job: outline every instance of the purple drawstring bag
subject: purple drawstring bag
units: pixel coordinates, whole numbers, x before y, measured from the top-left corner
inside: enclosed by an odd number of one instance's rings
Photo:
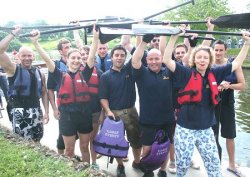
[[[166,140],[163,130],[159,130],[156,134],[155,140],[151,147],[150,153],[146,156],[141,159],[140,162],[141,167],[146,171],[148,170],[153,171],[159,168],[164,162],[167,158],[169,151],[170,146],[170,142],[168,138]]]

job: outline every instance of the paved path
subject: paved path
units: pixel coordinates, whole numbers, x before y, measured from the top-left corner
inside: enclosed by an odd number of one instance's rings
[[[52,110],[50,108],[50,120],[49,124],[45,125],[45,130],[43,139],[41,141],[42,144],[56,151],[56,141],[58,134],[58,121],[54,119],[52,114]],[[187,175],[187,177],[207,177],[207,175],[200,156],[197,151],[195,151],[194,156],[195,160],[200,164],[201,164],[201,169],[199,170],[189,169]],[[131,148],[130,147],[129,156],[129,161],[124,163],[125,165],[125,169],[127,177],[141,177],[143,174],[139,171],[132,168],[133,157],[132,156]],[[117,162],[114,160],[113,164],[109,164],[108,169],[107,168],[107,157],[104,156],[97,160],[97,162],[101,169],[107,170],[115,175],[116,173]],[[5,126],[6,127],[11,128],[10,122],[9,122],[6,111],[2,111],[4,117],[0,119],[0,124]],[[234,175],[233,175],[226,170],[227,162],[223,160],[222,165],[222,176],[225,177],[234,177]],[[241,171],[245,174],[247,174],[246,176],[250,177],[250,168],[246,167],[240,167]],[[76,154],[80,155],[80,153],[78,143],[76,146]],[[168,171],[168,177],[174,177],[177,175],[170,174]],[[156,177],[157,175],[157,170],[154,172]]]

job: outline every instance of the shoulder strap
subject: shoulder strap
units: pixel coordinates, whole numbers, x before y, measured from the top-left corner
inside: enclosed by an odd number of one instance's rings
[[[155,137],[155,141],[160,142],[164,139],[165,135],[166,136],[164,131],[161,129],[159,130],[158,130]]]
[[[59,70],[60,68],[60,61],[59,60],[55,60],[55,65]]]

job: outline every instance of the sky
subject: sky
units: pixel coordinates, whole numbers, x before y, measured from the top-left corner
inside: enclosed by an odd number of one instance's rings
[[[106,16],[112,16],[129,17],[135,19],[140,19],[166,9],[166,7],[172,7],[178,5],[175,0],[107,0],[104,1],[100,0],[36,0],[1,0],[0,22],[0,26],[4,24],[8,21],[14,21],[18,23],[23,21],[31,23],[38,20],[44,20],[50,24],[68,24],[69,21],[74,20],[80,20],[98,18],[103,18]],[[250,0],[229,0],[229,5],[236,13],[240,13],[247,12],[246,5]]]

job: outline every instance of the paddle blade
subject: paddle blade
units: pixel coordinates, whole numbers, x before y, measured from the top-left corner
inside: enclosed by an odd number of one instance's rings
[[[236,14],[221,16],[216,19],[211,22],[221,28],[234,28],[249,29],[250,27],[250,13],[243,13],[241,14]]]
[[[121,36],[122,35],[114,34],[104,34],[100,33],[99,39],[100,39],[101,44],[104,44],[108,42]]]
[[[149,25],[137,24],[133,24],[132,26],[132,30],[135,35],[151,34],[160,35],[167,35],[178,34],[182,32],[179,28],[170,27],[155,25]]]
[[[103,45],[104,44],[114,39],[126,34],[129,35],[133,35],[133,34],[132,30],[128,29],[124,29],[112,28],[101,27],[100,30],[100,41]]]
[[[127,35],[133,35],[133,31],[131,29],[127,29],[113,28],[102,27],[101,26],[100,31],[103,35],[108,34],[112,34]]]

